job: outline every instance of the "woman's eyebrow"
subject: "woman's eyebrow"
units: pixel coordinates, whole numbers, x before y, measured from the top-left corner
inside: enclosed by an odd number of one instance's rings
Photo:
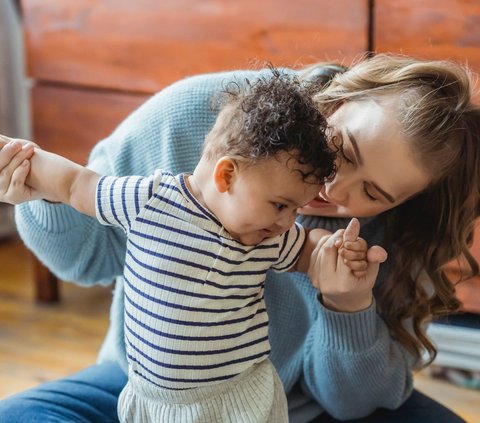
[[[352,146],[354,151],[354,154],[358,163],[361,165],[363,165],[363,160],[360,153],[358,146],[358,144],[355,138],[349,129],[347,127],[346,131],[350,140]]]
[[[347,127],[346,131],[350,140],[354,153],[356,159],[358,164],[363,164],[363,160],[361,156],[357,141],[349,129]],[[376,184],[372,182],[369,183],[382,195],[391,203],[395,203],[395,198]]]
[[[381,194],[391,203],[395,203],[395,201],[396,201],[394,197],[382,189],[376,184],[372,182],[369,183]]]

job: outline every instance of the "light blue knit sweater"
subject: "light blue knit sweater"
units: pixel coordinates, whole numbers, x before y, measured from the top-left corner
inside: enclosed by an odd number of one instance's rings
[[[401,346],[390,337],[386,326],[376,312],[375,305],[364,311],[350,314],[334,312],[324,308],[317,299],[317,292],[302,274],[279,274],[269,273],[266,285],[266,299],[270,322],[271,359],[275,365],[283,382],[289,400],[290,418],[292,422],[308,422],[325,410],[338,419],[358,418],[369,414],[377,407],[396,408],[411,394],[413,360]],[[204,137],[213,124],[217,113],[211,109],[211,99],[235,76],[240,81],[255,78],[258,72],[234,72],[198,76],[180,81],[158,93],[127,118],[111,136],[101,142],[93,149],[88,166],[102,174],[121,175],[147,175],[157,168],[169,169],[174,174],[194,170]],[[118,229],[102,226],[93,219],[79,214],[67,206],[36,201],[16,207],[16,221],[21,236],[28,247],[58,276],[85,286],[97,284],[110,284],[116,277],[116,284],[111,311],[111,324],[99,356],[100,361],[115,360],[126,370],[126,362],[123,335],[123,285],[122,274],[125,251],[125,234]],[[383,225],[379,216],[363,225],[362,235],[370,243],[379,241]],[[300,220],[306,227],[321,226],[333,230],[345,225],[345,220],[307,217]],[[381,283],[383,271],[376,283]]]

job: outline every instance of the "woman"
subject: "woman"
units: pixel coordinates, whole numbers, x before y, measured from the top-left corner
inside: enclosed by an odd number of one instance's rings
[[[357,419],[367,422],[390,421],[447,422],[462,421],[451,412],[412,389],[412,370],[421,366],[421,352],[426,349],[432,357],[434,349],[425,335],[423,324],[434,315],[455,310],[459,305],[441,268],[454,257],[465,256],[474,274],[479,271],[468,252],[475,217],[479,215],[480,147],[479,110],[472,105],[470,76],[461,68],[445,62],[422,62],[407,58],[381,55],[364,61],[348,70],[335,66],[316,66],[303,72],[303,77],[317,84],[319,106],[326,115],[340,153],[336,178],[324,186],[317,199],[301,210],[300,222],[309,227],[320,226],[333,231],[344,226],[350,216],[364,217],[362,235],[368,243],[384,245],[391,253],[374,286],[331,286],[328,280],[310,280],[297,274],[268,276],[265,296],[270,317],[271,358],[281,376],[288,399],[291,422],[326,421]],[[17,227],[26,244],[60,277],[89,285],[117,280],[111,313],[111,325],[99,357],[99,364],[78,374],[13,397],[0,403],[0,421],[116,421],[116,400],[127,379],[121,370],[127,368],[123,340],[123,283],[121,274],[125,249],[124,234],[107,229],[61,205],[33,202],[17,208]],[[228,81],[255,78],[258,72],[239,72],[197,76],[181,81],[163,90],[125,120],[111,136],[97,145],[90,158],[90,167],[103,174],[149,174],[156,168],[169,168],[172,172],[191,171],[199,156],[201,142],[216,118],[210,102]],[[24,159],[18,145],[0,150],[0,165],[5,176],[1,192],[15,187],[15,181],[26,177],[18,164]]]

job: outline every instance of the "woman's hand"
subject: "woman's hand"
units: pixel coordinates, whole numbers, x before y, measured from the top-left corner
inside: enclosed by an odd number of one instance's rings
[[[345,230],[340,230],[329,236],[323,237],[317,245],[312,254],[308,274],[314,287],[318,289],[322,295],[322,302],[326,307],[337,311],[348,312],[356,312],[367,308],[371,305],[373,296],[372,292],[378,272],[379,264],[386,260],[387,254],[383,248],[374,246],[367,250],[367,243],[359,237],[360,224],[357,219],[353,219]]]
[[[30,159],[34,153],[35,144],[28,141],[10,138],[0,135],[0,201],[12,204],[16,204],[35,199],[35,194],[31,188],[26,185],[26,179],[30,170]]]

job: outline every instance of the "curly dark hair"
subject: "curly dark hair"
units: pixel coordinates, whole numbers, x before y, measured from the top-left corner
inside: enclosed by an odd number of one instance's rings
[[[204,145],[203,154],[209,159],[227,155],[242,158],[251,165],[259,160],[276,156],[280,152],[287,152],[302,165],[312,170],[301,172],[303,180],[321,183],[334,176],[336,153],[329,147],[327,139],[327,122],[314,103],[312,93],[307,85],[301,83],[297,77],[272,68],[268,74],[252,81],[246,80],[242,83],[232,82],[225,88],[222,97],[216,99],[221,108],[217,121],[207,137]]]

